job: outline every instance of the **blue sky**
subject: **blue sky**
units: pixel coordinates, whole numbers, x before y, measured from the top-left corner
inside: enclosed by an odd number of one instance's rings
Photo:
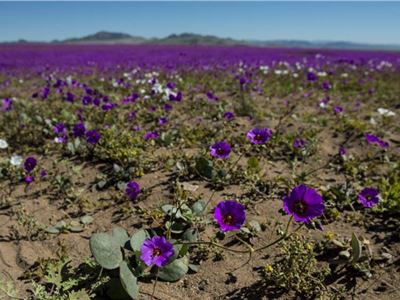
[[[255,2],[164,2],[0,2],[0,41],[7,41],[21,39],[48,41],[54,39],[61,39],[86,35],[102,30],[122,32],[148,37],[163,37],[173,33],[191,32],[243,39],[255,39],[264,40],[279,39],[332,40],[377,43],[387,43],[400,44],[400,2]]]

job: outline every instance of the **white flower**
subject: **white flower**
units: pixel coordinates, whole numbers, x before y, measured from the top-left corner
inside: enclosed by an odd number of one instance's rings
[[[55,137],[54,141],[57,143],[63,143],[65,140],[63,138],[59,137]]]
[[[10,160],[10,163],[15,166],[20,166],[23,160],[22,156],[16,155],[18,154],[13,154]]]
[[[370,124],[374,125],[375,126],[377,124],[374,118],[372,116],[370,119]]]
[[[8,144],[5,140],[1,139],[0,140],[0,149],[6,149],[8,146]]]
[[[72,85],[72,82],[73,80],[71,75],[70,75],[66,77],[66,81],[68,85]]]
[[[378,108],[377,110],[379,114],[380,114],[387,117],[394,116],[396,115],[395,112],[391,111],[388,109],[382,108]]]

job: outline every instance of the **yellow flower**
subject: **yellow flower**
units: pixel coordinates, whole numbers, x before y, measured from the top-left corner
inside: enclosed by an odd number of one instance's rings
[[[331,240],[333,239],[334,235],[334,233],[330,231],[329,230],[326,234],[326,239]]]
[[[271,265],[267,265],[265,268],[265,271],[268,273],[272,273],[274,269],[273,268]]]

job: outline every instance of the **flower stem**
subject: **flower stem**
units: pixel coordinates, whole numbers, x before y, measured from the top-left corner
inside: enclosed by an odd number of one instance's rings
[[[274,241],[266,245],[261,247],[254,250],[256,253],[256,251],[260,251],[270,247],[276,244],[290,236],[293,232],[289,234],[289,228],[291,223],[293,219],[293,216],[291,216],[288,222],[285,230],[282,236],[277,239]],[[300,226],[296,231],[302,226],[301,224]]]
[[[231,173],[231,172],[236,166],[243,156],[244,156],[245,152],[244,150],[239,156],[236,161],[235,161],[233,165],[231,165],[231,166],[227,172],[227,174]],[[214,190],[207,201],[205,205],[204,210],[205,212],[205,210],[213,198],[214,194],[215,196],[216,190]]]

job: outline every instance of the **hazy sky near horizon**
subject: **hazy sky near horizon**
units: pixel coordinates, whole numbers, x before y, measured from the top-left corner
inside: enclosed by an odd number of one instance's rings
[[[254,2],[118,2],[77,2],[0,2],[0,41],[14,41],[20,39],[43,41],[79,37],[102,30],[128,33],[134,35],[148,37],[164,37],[170,34],[186,32],[214,35],[239,39],[255,39],[259,40],[292,39],[318,41],[347,41],[371,43],[400,44],[400,2]]]

